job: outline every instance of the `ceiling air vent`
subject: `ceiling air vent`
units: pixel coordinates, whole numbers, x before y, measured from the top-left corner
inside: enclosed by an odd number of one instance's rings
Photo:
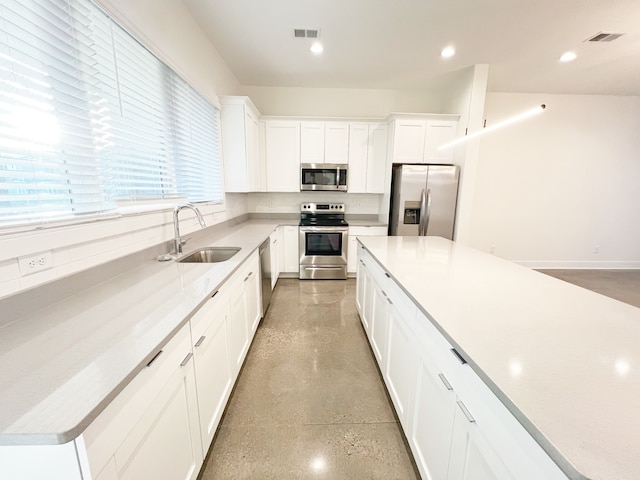
[[[587,42],[610,42],[617,39],[623,35],[625,34],[621,33],[611,33],[601,32],[585,40]]]
[[[293,32],[295,38],[310,38],[315,39],[319,38],[319,29],[294,28]]]

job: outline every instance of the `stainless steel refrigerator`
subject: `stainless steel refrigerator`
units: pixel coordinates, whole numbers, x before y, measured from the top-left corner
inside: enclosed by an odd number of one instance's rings
[[[454,225],[457,197],[459,174],[459,167],[450,165],[394,164],[392,170],[391,199],[389,225],[389,235],[398,236],[438,236],[453,239]]]

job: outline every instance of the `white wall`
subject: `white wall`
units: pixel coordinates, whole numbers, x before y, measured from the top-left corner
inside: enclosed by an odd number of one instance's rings
[[[471,227],[470,244],[486,252],[494,245],[496,255],[534,267],[599,268],[640,268],[640,152],[640,97],[488,93],[485,111],[488,125],[543,103],[547,105],[545,113],[487,135],[481,139]]]
[[[347,215],[354,214],[377,215],[379,210],[379,202],[381,195],[373,194],[349,194],[334,192],[302,192],[298,193],[252,193],[248,194],[248,208],[251,213],[288,213],[300,215],[300,204],[304,202],[327,202],[344,203]]]

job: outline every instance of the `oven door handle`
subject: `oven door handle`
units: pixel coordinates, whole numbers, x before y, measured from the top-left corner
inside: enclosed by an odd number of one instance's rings
[[[348,232],[348,227],[344,227],[322,226],[300,226],[299,229],[302,232],[338,232],[336,233],[344,232]]]

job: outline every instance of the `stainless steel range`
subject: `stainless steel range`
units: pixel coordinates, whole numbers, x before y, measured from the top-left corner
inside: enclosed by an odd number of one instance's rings
[[[344,220],[345,204],[323,203],[302,203],[301,208],[301,217],[299,225],[299,237],[300,279],[347,279],[347,271],[348,223]]]

